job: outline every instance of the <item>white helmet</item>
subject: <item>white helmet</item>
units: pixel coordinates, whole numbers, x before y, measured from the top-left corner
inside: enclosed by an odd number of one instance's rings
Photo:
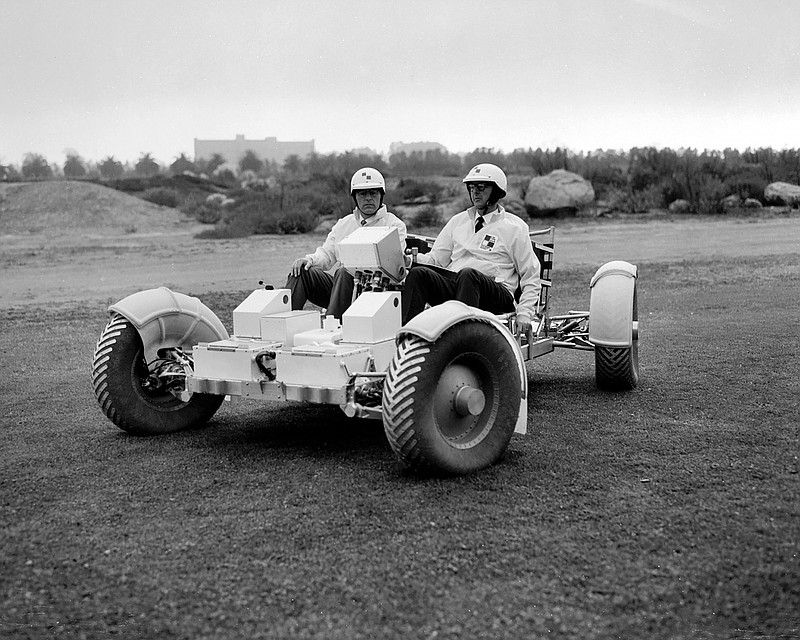
[[[500,193],[497,198],[498,200],[504,197],[507,193],[507,178],[503,171],[498,166],[488,163],[482,163],[473,167],[462,181],[463,183],[478,182],[483,182],[492,183],[499,189]]]
[[[351,179],[351,197],[356,190],[374,189],[379,189],[383,195],[386,193],[384,176],[374,168],[366,167],[355,172]]]

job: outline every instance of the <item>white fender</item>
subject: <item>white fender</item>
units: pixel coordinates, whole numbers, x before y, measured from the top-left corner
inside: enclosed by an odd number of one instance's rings
[[[132,323],[141,336],[145,351],[145,356],[148,361],[157,357],[157,350],[166,347],[179,347],[189,352],[198,342],[210,342],[228,338],[229,334],[222,323],[214,313],[197,298],[173,291],[165,287],[160,287],[135,293],[110,306],[108,311],[119,313]]]
[[[446,330],[463,321],[477,319],[492,325],[497,329],[510,345],[515,356],[520,375],[521,385],[521,399],[520,408],[514,432],[523,434],[527,433],[527,407],[528,383],[525,362],[521,349],[515,338],[504,324],[492,313],[467,305],[459,301],[451,300],[438,305],[428,308],[413,318],[397,332],[397,342],[406,335],[413,335],[432,343],[436,341]]]
[[[638,271],[636,266],[624,261],[612,261],[603,265],[597,270],[590,283],[589,340],[595,345],[613,347],[628,347],[632,345],[633,337],[635,289]]]

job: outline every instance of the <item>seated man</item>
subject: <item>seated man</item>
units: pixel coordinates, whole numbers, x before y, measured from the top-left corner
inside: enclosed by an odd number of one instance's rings
[[[410,269],[405,281],[402,297],[403,325],[423,310],[426,304],[435,305],[453,299],[496,314],[517,311],[517,327],[528,334],[535,314],[540,290],[540,265],[531,245],[528,225],[518,217],[506,211],[498,202],[507,192],[507,178],[500,168],[492,164],[479,164],[471,169],[464,179],[472,207],[452,217],[438,235],[430,253],[418,255],[418,261]],[[522,292],[515,307],[515,293],[519,287]]]
[[[291,289],[291,308],[296,311],[304,307],[306,300],[327,309],[327,313],[339,319],[352,302],[354,279],[342,266],[339,257],[339,243],[356,229],[363,226],[372,227],[392,226],[398,228],[401,244],[405,250],[406,227],[404,222],[387,210],[383,203],[385,192],[385,181],[381,173],[371,168],[362,168],[354,173],[351,180],[350,192],[355,204],[353,212],[338,220],[329,233],[323,245],[317,248],[315,252],[294,260],[285,287]],[[333,275],[328,271],[336,267]]]

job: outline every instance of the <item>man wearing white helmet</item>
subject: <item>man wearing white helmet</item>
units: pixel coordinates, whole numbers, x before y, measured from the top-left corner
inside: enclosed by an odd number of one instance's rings
[[[434,305],[453,299],[496,314],[516,311],[519,330],[528,332],[535,314],[540,290],[540,264],[533,251],[527,223],[503,208],[498,202],[507,194],[507,178],[501,169],[493,164],[484,163],[474,166],[463,180],[473,206],[451,218],[439,234],[430,252],[420,255],[406,277],[402,296],[404,324],[423,310],[426,303]],[[515,293],[519,287],[521,294],[515,306]]]
[[[341,265],[339,257],[339,243],[358,227],[392,226],[398,229],[402,247],[405,249],[406,227],[403,221],[388,211],[383,201],[386,192],[384,179],[381,173],[373,168],[365,167],[355,172],[351,178],[350,193],[356,206],[351,213],[338,220],[329,233],[324,243],[313,252],[293,262],[285,287],[291,289],[291,304],[293,310],[302,309],[307,300],[326,309],[328,314],[340,319],[342,314],[351,304],[354,286],[353,277]]]

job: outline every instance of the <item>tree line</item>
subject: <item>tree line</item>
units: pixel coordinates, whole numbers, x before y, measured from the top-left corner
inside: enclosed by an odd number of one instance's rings
[[[62,166],[50,164],[42,154],[31,153],[26,155],[20,168],[0,165],[0,179],[9,180],[53,179],[62,176],[71,179],[121,179],[129,176],[144,177],[185,174],[204,175],[223,185],[238,186],[245,180],[270,179],[298,182],[326,180],[345,188],[350,176],[358,167],[372,166],[391,177],[462,176],[478,162],[491,162],[501,166],[522,191],[530,178],[561,169],[579,174],[592,183],[598,199],[615,209],[632,212],[665,207],[677,199],[688,200],[698,212],[714,212],[722,199],[730,196],[763,201],[764,189],[769,183],[778,181],[800,184],[800,149],[775,150],[771,148],[707,150],[643,147],[626,150],[601,150],[577,153],[566,149],[517,149],[508,153],[489,148],[480,148],[466,154],[455,154],[440,150],[393,154],[387,157],[349,152],[288,157],[282,164],[262,159],[253,151],[247,151],[232,170],[221,156],[191,159],[183,152],[168,166],[161,166],[150,153],[143,153],[132,166],[109,156],[97,163],[88,162],[76,154],[69,154]]]

